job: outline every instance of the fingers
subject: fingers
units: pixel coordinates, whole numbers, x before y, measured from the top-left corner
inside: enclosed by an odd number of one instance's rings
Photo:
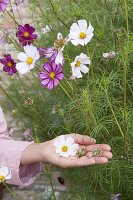
[[[108,159],[111,159],[112,157],[112,153],[108,151],[104,151],[102,155],[102,157],[104,157]],[[91,158],[92,156],[92,152],[87,152],[86,155],[87,157]],[[96,160],[96,157],[95,158]]]
[[[92,165],[97,164],[104,164],[108,162],[108,158],[104,157],[94,158],[95,157],[88,158],[85,156],[78,159],[74,160],[71,160],[71,165],[68,166],[71,167],[83,167]]]
[[[90,152],[94,150],[95,149],[102,149],[104,151],[111,151],[111,147],[109,145],[105,144],[93,144],[95,145],[90,145],[86,147],[86,151],[90,151]]]
[[[75,142],[82,145],[91,145],[96,143],[96,140],[95,139],[90,137],[86,135],[74,134],[73,135],[75,139]]]

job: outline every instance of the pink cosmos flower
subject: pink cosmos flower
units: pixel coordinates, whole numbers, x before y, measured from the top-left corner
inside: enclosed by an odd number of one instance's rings
[[[48,63],[45,63],[43,66],[43,70],[45,70],[39,73],[39,77],[41,81],[41,85],[45,87],[50,90],[57,86],[62,79],[64,78],[64,74],[62,70],[62,65],[58,64],[57,66],[54,62],[50,63],[46,62]]]
[[[50,62],[56,61],[55,62],[55,64],[59,65],[57,64],[59,64],[63,65],[64,59],[63,54],[61,50],[58,50],[53,47],[50,47],[46,49],[45,52],[45,57],[50,60]]]
[[[8,5],[10,0],[0,0],[0,12],[4,12],[6,9],[7,5]]]
[[[3,70],[4,71],[6,72],[11,76],[18,71],[16,69],[16,64],[12,58],[11,59],[11,55],[8,54],[8,55],[3,56],[6,58],[0,59],[0,62],[4,65]]]
[[[35,32],[35,28],[34,28],[28,24],[23,25],[25,26],[19,25],[18,28],[18,32],[16,33],[17,39],[18,37],[20,44],[21,42],[24,46],[32,44],[33,42],[37,37],[37,35],[33,32]]]

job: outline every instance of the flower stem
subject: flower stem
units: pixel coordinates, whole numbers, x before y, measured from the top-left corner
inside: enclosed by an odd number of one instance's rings
[[[11,13],[6,10],[7,14],[12,18],[10,19],[14,19],[13,20],[17,26],[18,25],[20,24],[16,21],[15,17],[14,17],[10,14]]]
[[[15,23],[16,29],[17,31],[17,26],[18,24],[16,20],[15,21],[15,17],[12,5],[11,1],[10,1],[11,13],[12,11],[14,21]]]
[[[73,100],[72,98],[68,93],[64,87],[59,83],[59,85],[63,90],[70,99]]]
[[[45,164],[45,168],[50,182],[52,190],[54,200],[56,200],[55,192],[52,178],[52,174],[50,168],[47,164]]]
[[[121,134],[124,139],[124,134],[118,121],[116,117],[115,113],[113,109],[110,101],[107,93],[107,90],[105,90],[105,92],[107,100],[108,103],[111,111],[115,120]]]
[[[20,200],[14,191],[5,183],[4,184],[4,185],[9,192],[11,193],[12,197],[16,200]]]
[[[52,8],[54,13],[59,21],[66,27],[69,28],[68,25],[67,25],[62,21],[58,15],[58,14],[55,9],[51,0],[49,0],[49,2]]]

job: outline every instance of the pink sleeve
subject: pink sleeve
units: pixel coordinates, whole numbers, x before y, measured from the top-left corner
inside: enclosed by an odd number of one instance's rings
[[[10,138],[7,131],[7,127],[3,112],[2,111],[1,106],[0,108],[0,166],[6,166],[11,170],[12,178],[6,182],[13,185],[26,186],[27,186],[33,183],[41,171],[41,164],[39,163],[37,163],[29,165],[24,166],[20,166],[20,162],[23,151],[33,142],[16,141]]]

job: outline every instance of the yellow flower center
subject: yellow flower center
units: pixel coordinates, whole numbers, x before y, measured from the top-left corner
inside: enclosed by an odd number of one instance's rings
[[[32,57],[28,57],[26,62],[27,62],[28,65],[31,65],[33,62],[33,58]]]
[[[86,33],[82,32],[81,32],[79,36],[81,40],[82,39],[85,39],[86,37]]]
[[[12,67],[12,63],[11,62],[7,62],[7,65],[9,68]]]
[[[50,78],[54,79],[55,77],[55,72],[52,72],[49,74]]]
[[[67,146],[63,146],[62,149],[63,152],[67,152],[68,151],[68,147]]]
[[[29,33],[27,32],[25,32],[23,33],[24,37],[28,37],[29,35]]]
[[[81,62],[77,60],[75,66],[75,67],[79,67],[81,64]]]
[[[6,178],[2,175],[0,175],[0,181],[4,180]]]

